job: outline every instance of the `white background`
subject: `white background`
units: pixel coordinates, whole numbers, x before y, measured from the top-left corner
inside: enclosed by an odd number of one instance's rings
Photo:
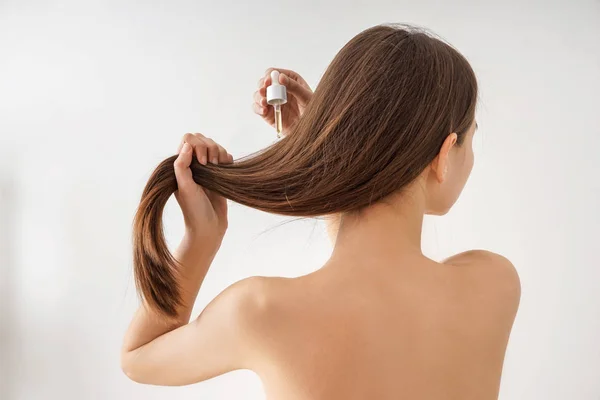
[[[185,388],[144,387],[127,380],[118,367],[122,335],[137,303],[131,277],[131,221],[143,187],[152,169],[163,159],[174,154],[181,136],[188,131],[206,133],[239,158],[274,141],[274,132],[250,111],[256,82],[269,65],[295,69],[314,87],[333,56],[350,38],[367,27],[384,22],[409,22],[429,27],[460,49],[471,61],[481,85],[475,169],[461,199],[447,217],[427,219],[424,240],[425,253],[437,259],[470,248],[484,248],[504,254],[517,266],[522,282],[522,302],[509,345],[500,399],[600,399],[600,264],[597,253],[600,242],[600,117],[600,1],[381,1],[145,1],[0,1],[0,358],[2,362],[0,399],[7,400],[66,399],[263,399],[259,378],[244,370]],[[200,293],[198,310],[231,282],[250,275],[299,275],[320,267],[331,251],[321,221],[307,220],[278,225],[288,220],[233,204],[230,208],[230,229]],[[176,244],[183,225],[175,203],[170,203],[165,217],[169,242]]]

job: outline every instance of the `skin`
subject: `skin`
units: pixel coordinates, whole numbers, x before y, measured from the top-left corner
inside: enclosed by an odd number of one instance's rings
[[[449,134],[436,158],[407,189],[403,196],[395,195],[369,207],[359,216],[350,214],[331,216],[328,227],[334,246],[330,259],[317,271],[297,278],[251,277],[235,283],[223,291],[190,323],[191,312],[196,296],[227,229],[227,205],[225,199],[198,186],[192,179],[189,167],[194,151],[198,158],[225,163],[232,162],[232,157],[221,147],[199,133],[184,136],[175,167],[179,189],[176,196],[185,217],[186,233],[174,256],[183,264],[181,283],[185,296],[177,320],[166,322],[142,304],[127,331],[122,350],[122,369],[135,382],[158,385],[185,385],[203,381],[236,369],[249,369],[261,377],[268,399],[316,400],[325,399],[496,399],[508,340],[520,300],[520,282],[513,265],[505,257],[482,250],[467,251],[439,263],[425,257],[421,250],[421,233],[424,214],[444,215],[460,195],[473,166],[472,139],[477,126],[474,121],[461,147],[456,145],[456,133]],[[300,115],[312,92],[298,74],[280,68],[280,82],[288,87],[288,115]],[[262,102],[270,68],[260,82],[253,108],[268,124],[273,122]],[[288,128],[295,122],[291,117],[283,125]]]

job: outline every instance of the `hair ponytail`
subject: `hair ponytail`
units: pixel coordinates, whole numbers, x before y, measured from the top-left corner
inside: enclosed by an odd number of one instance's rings
[[[145,187],[133,224],[134,274],[137,290],[152,309],[157,310],[169,317],[175,317],[180,303],[180,290],[176,276],[176,261],[168,249],[164,235],[162,220],[163,210],[168,200],[177,188],[173,162],[178,157],[174,156],[164,161],[156,168]]]

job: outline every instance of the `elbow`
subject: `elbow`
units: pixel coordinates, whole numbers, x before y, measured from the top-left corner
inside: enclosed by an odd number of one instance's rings
[[[137,383],[143,384],[147,383],[144,378],[135,362],[131,352],[125,352],[121,354],[121,369],[126,376],[131,380]]]
[[[138,355],[135,351],[121,353],[121,369],[126,376],[132,381],[137,383],[146,385],[169,386],[180,386],[178,385],[167,382],[154,370],[149,365],[145,364],[138,359],[139,353]]]

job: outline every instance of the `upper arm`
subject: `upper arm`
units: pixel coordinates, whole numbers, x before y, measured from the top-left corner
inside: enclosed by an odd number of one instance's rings
[[[265,277],[252,277],[237,282],[227,288],[211,301],[197,318],[188,324],[171,331],[136,349],[127,354],[124,370],[132,380],[142,383],[161,385],[185,385],[199,382],[238,369],[252,369],[254,356],[252,352],[256,347],[260,334],[260,325],[266,311]]]

